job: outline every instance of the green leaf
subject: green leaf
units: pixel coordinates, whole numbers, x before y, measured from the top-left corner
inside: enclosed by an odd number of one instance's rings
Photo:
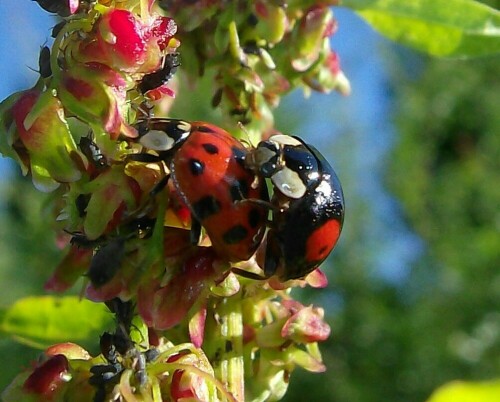
[[[500,401],[500,380],[493,380],[495,381],[481,382],[461,382],[457,381],[444,385],[431,395],[427,402],[495,402]]]
[[[5,334],[14,338],[20,342],[36,348],[43,349],[53,344],[64,342],[74,342],[84,346],[97,345],[99,337],[103,331],[113,323],[113,317],[102,304],[93,303],[87,300],[81,300],[75,296],[59,297],[47,296],[29,297],[19,300],[8,308],[0,312],[0,330]]]
[[[495,54],[500,53],[500,12],[483,4],[470,0],[410,0],[406,1],[398,0],[343,0],[342,5],[353,9],[377,30],[384,35],[393,40],[435,56],[454,58],[463,58]]]

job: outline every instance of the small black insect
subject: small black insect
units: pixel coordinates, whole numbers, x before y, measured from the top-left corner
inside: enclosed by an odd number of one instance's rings
[[[109,282],[115,275],[121,267],[125,254],[125,239],[121,237],[118,237],[111,240],[106,244],[99,248],[93,257],[87,275],[93,285],[97,288],[102,286]]]
[[[170,81],[180,65],[180,57],[179,53],[173,53],[165,56],[164,61],[162,68],[152,73],[144,75],[144,76],[138,86],[139,91],[144,94],[146,92],[159,87],[165,84]]]
[[[51,76],[52,72],[50,64],[50,51],[49,47],[45,46],[43,46],[40,51],[39,58],[39,72],[42,78],[47,78]]]
[[[93,401],[96,402],[102,402],[106,401],[107,387],[115,386],[119,382],[121,375],[125,368],[121,362],[121,356],[114,343],[115,341],[115,335],[105,332],[100,339],[100,346],[101,352],[108,363],[102,364],[96,364],[90,368],[91,375],[88,381],[93,386],[97,388]]]
[[[103,155],[101,151],[95,142],[91,138],[83,136],[80,139],[79,145],[80,149],[87,159],[91,163],[98,169],[102,169],[108,166],[107,158]]]
[[[52,38],[56,38],[59,33],[62,29],[67,23],[67,22],[68,21],[64,20],[58,23],[52,28],[51,35]]]
[[[71,14],[70,11],[69,4],[67,0],[34,0],[45,10],[51,13],[55,13],[62,17],[67,17]]]

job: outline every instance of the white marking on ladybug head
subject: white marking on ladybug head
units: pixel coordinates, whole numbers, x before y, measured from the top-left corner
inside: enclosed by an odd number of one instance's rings
[[[271,136],[268,141],[273,142],[279,145],[299,146],[303,145],[300,141],[295,138],[294,137],[282,134],[276,134],[278,135]]]
[[[286,167],[276,172],[271,178],[271,179],[276,188],[286,196],[290,198],[298,199],[302,197],[305,193],[307,189],[306,185],[302,181],[298,173],[291,169]]]
[[[169,150],[173,147],[174,143],[174,139],[166,134],[164,131],[158,130],[150,130],[144,135],[140,138],[139,142],[145,147],[152,150],[161,151],[165,151]]]
[[[181,119],[178,123],[177,128],[186,132],[187,133],[191,132],[192,126],[189,122],[182,120]]]

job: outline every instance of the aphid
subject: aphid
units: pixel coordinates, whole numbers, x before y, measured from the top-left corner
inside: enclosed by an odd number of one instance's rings
[[[172,78],[181,64],[180,61],[180,57],[179,53],[172,53],[165,56],[162,68],[152,73],[144,75],[140,82],[138,86],[139,91],[144,94],[147,92],[162,86],[169,82]]]

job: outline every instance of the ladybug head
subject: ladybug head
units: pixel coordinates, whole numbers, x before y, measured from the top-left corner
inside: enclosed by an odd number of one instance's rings
[[[259,145],[247,155],[245,160],[246,166],[260,176],[265,178],[269,178],[279,169],[280,157],[281,153],[278,145],[270,141],[263,141],[258,144]]]
[[[298,199],[304,196],[311,187],[314,181],[318,180],[318,168],[315,157],[309,151],[301,140],[296,137],[280,134],[271,137],[266,141],[260,143],[257,149],[266,149],[266,153],[262,152],[267,158],[265,161],[263,156],[260,162],[260,174],[265,177],[271,178],[275,188],[285,196],[294,199]]]
[[[135,125],[140,137],[139,141],[143,146],[149,149],[157,151],[169,151],[180,146],[184,142],[191,132],[192,126],[187,122],[182,120],[157,118],[151,118],[149,119],[141,120]]]

